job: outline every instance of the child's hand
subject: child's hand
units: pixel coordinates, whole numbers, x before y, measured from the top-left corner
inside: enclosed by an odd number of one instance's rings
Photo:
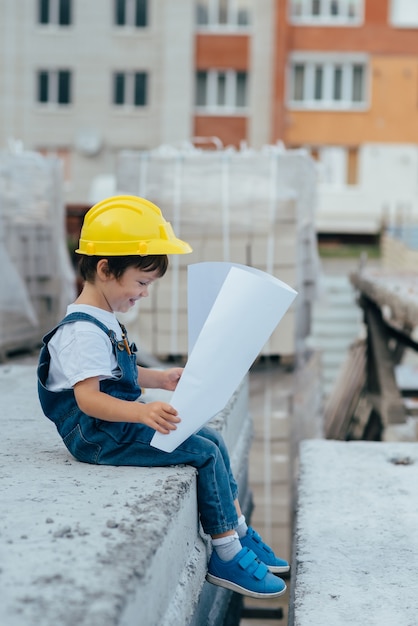
[[[157,401],[144,404],[138,404],[141,408],[141,417],[140,422],[152,428],[162,434],[169,434],[170,431],[177,428],[176,424],[181,421],[177,415],[177,411],[170,405],[163,402]]]
[[[172,391],[176,388],[177,384],[180,379],[184,368],[176,367],[177,368],[172,368],[163,371],[163,380],[161,388],[167,390]]]

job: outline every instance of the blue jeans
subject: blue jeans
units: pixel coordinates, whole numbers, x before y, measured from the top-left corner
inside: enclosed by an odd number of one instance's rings
[[[50,392],[45,385],[48,374],[50,358],[47,343],[61,325],[79,320],[86,320],[96,324],[107,334],[113,346],[120,370],[120,377],[116,380],[105,380],[100,383],[101,390],[121,399],[135,401],[140,395],[141,391],[137,381],[137,366],[133,347],[131,356],[123,347],[123,343],[117,341],[115,334],[94,317],[81,313],[73,313],[62,320],[58,326],[45,336],[38,364],[38,394],[44,414],[54,422],[67,448],[78,461],[96,464],[153,467],[188,464],[197,469],[197,495],[200,518],[204,531],[211,535],[220,534],[237,526],[237,515],[234,502],[238,495],[238,488],[231,470],[229,455],[223,437],[210,427],[204,427],[185,441],[172,452],[168,453],[149,446],[155,431],[142,424],[123,422],[110,422],[93,418],[85,414],[79,409],[72,389],[59,392]]]

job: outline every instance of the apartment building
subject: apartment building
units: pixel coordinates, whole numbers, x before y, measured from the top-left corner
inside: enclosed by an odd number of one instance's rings
[[[257,149],[268,143],[283,142],[286,147],[306,147],[318,162],[319,177],[317,223],[318,231],[378,232],[384,220],[418,214],[418,111],[416,86],[418,82],[418,4],[413,0],[175,0],[22,0],[0,0],[0,32],[3,53],[0,57],[0,148],[19,141],[27,148],[62,157],[67,204],[90,204],[92,185],[98,176],[114,176],[117,153],[124,149],[149,150],[165,144],[178,146],[187,141],[206,148],[247,145]]]
[[[319,162],[319,182],[317,227],[319,231],[377,232],[385,220],[403,219],[418,215],[418,106],[417,102],[418,66],[418,3],[410,0],[277,0],[276,9],[273,115],[272,141],[281,140],[289,147],[306,147]]]
[[[232,145],[238,147],[242,142],[257,149],[271,141],[273,82],[274,29],[275,6],[273,0],[196,0],[195,53],[194,61],[196,91],[193,130],[195,137],[218,138],[224,146]]]
[[[69,204],[89,204],[92,181],[98,176],[114,174],[116,154],[123,149],[152,149],[164,144],[177,145],[198,136],[197,143],[205,146],[239,144],[244,141],[256,147],[268,142],[270,137],[272,93],[273,0],[164,0],[8,0],[0,0],[0,34],[3,52],[0,56],[0,147],[23,145],[27,149],[60,156],[63,162],[66,200]]]
[[[193,0],[159,1],[137,0],[40,0],[0,0],[0,32],[4,53],[0,58],[0,143],[4,147],[10,139],[22,141],[25,148],[39,150],[44,153],[56,153],[63,159],[68,203],[88,203],[91,182],[97,174],[113,174],[116,154],[121,149],[147,149],[163,143],[173,143],[190,138],[192,133],[194,28]]]

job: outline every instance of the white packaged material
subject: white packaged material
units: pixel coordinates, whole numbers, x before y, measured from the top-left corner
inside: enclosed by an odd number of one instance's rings
[[[263,349],[263,355],[294,356],[303,346],[310,324],[309,316],[310,302],[315,296],[319,266],[314,218],[316,183],[316,168],[310,156],[304,150],[285,150],[281,145],[265,146],[262,150],[232,149],[209,151],[187,146],[177,149],[167,146],[147,152],[123,151],[118,155],[117,172],[117,188],[120,193],[129,193],[146,197],[158,205],[178,236],[189,242],[194,252],[186,258],[170,258],[171,269],[163,281],[165,287],[156,294],[152,311],[148,308],[141,309],[137,325],[134,321],[128,329],[147,350],[157,350],[158,356],[184,354],[185,343],[180,321],[182,314],[182,295],[185,289],[186,265],[191,262],[220,261],[244,264],[263,270],[286,282],[300,293],[294,307],[287,313],[286,330],[281,325]],[[168,323],[164,326],[155,322],[156,311],[164,314]],[[140,333],[145,325],[148,332]]]
[[[64,207],[62,193],[61,163],[58,158],[44,157],[40,153],[20,151],[13,153],[5,151],[0,152],[0,250],[2,273],[0,295],[0,356],[8,351],[34,347],[40,344],[43,334],[59,320],[65,311],[67,305],[75,296],[75,274],[71,265],[67,248]]]

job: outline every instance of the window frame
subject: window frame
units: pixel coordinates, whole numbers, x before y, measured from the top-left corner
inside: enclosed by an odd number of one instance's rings
[[[289,23],[299,26],[317,26],[360,27],[364,22],[364,16],[365,0],[288,0],[287,10]],[[336,14],[332,12],[332,8],[336,4],[343,8],[342,12]],[[349,14],[351,5],[354,5],[355,13],[351,18]],[[319,13],[314,13],[314,2],[317,3]],[[295,10],[298,5],[301,12],[298,14]]]
[[[320,55],[300,53],[292,53],[289,59],[287,85],[287,105],[290,110],[308,110],[327,111],[331,110],[358,111],[365,111],[369,106],[369,60],[367,55],[359,54],[324,53]],[[315,85],[315,72],[322,71],[321,94],[318,94],[318,81]],[[359,99],[354,96],[360,85],[362,99]],[[298,90],[298,98],[293,97]],[[299,74],[299,80],[296,75],[296,68]],[[335,89],[338,84],[338,95]],[[357,68],[361,68],[360,75]]]
[[[74,17],[74,4],[73,0],[38,0],[37,9],[37,25],[41,28],[62,28],[64,29],[72,27],[74,22],[73,15]],[[65,5],[67,5],[69,21],[61,21]],[[46,21],[41,21],[43,12],[46,8]]]
[[[149,107],[149,84],[150,80],[148,70],[122,70],[118,69],[113,71],[112,76],[112,89],[111,104],[115,110],[131,110],[133,111],[142,110]],[[142,90],[144,95],[143,102],[136,102],[136,97],[139,79],[143,80]],[[117,102],[117,81],[122,78],[121,85],[123,82],[123,102]]]
[[[36,71],[36,101],[37,105],[43,108],[66,108],[73,105],[73,71],[69,68],[41,68]],[[60,100],[60,91],[62,87],[62,80],[67,77],[67,84],[65,88],[68,94],[68,101],[64,100]],[[41,99],[41,93],[44,89],[46,93],[46,100]],[[46,79],[43,86],[42,85],[43,79]]]
[[[119,30],[131,30],[144,29],[149,27],[150,4],[149,0],[113,0],[113,27]],[[140,8],[142,8],[142,12],[145,16],[144,23],[137,23],[138,19],[138,15],[140,12]],[[118,18],[119,10],[123,7],[123,11],[125,18],[123,22],[119,23]],[[142,3],[142,7],[138,6]]]
[[[218,69],[212,68],[208,70],[197,70],[195,76],[195,109],[198,114],[223,115],[246,115],[249,105],[248,103],[249,91],[248,85],[249,75],[247,71],[231,69]],[[206,75],[205,104],[198,103],[198,74]],[[241,94],[239,83],[239,76],[244,76],[245,102],[242,106],[238,104]],[[220,102],[220,86],[222,85],[221,78],[225,78],[224,87],[224,103]]]
[[[252,25],[251,0],[246,0],[247,5],[246,10],[247,19],[246,23],[240,23],[239,17],[240,5],[240,0],[202,0],[207,7],[207,22],[199,22],[199,0],[195,4],[195,26],[198,31],[227,31],[248,32]],[[226,2],[226,22],[219,21],[219,18],[222,2]]]

